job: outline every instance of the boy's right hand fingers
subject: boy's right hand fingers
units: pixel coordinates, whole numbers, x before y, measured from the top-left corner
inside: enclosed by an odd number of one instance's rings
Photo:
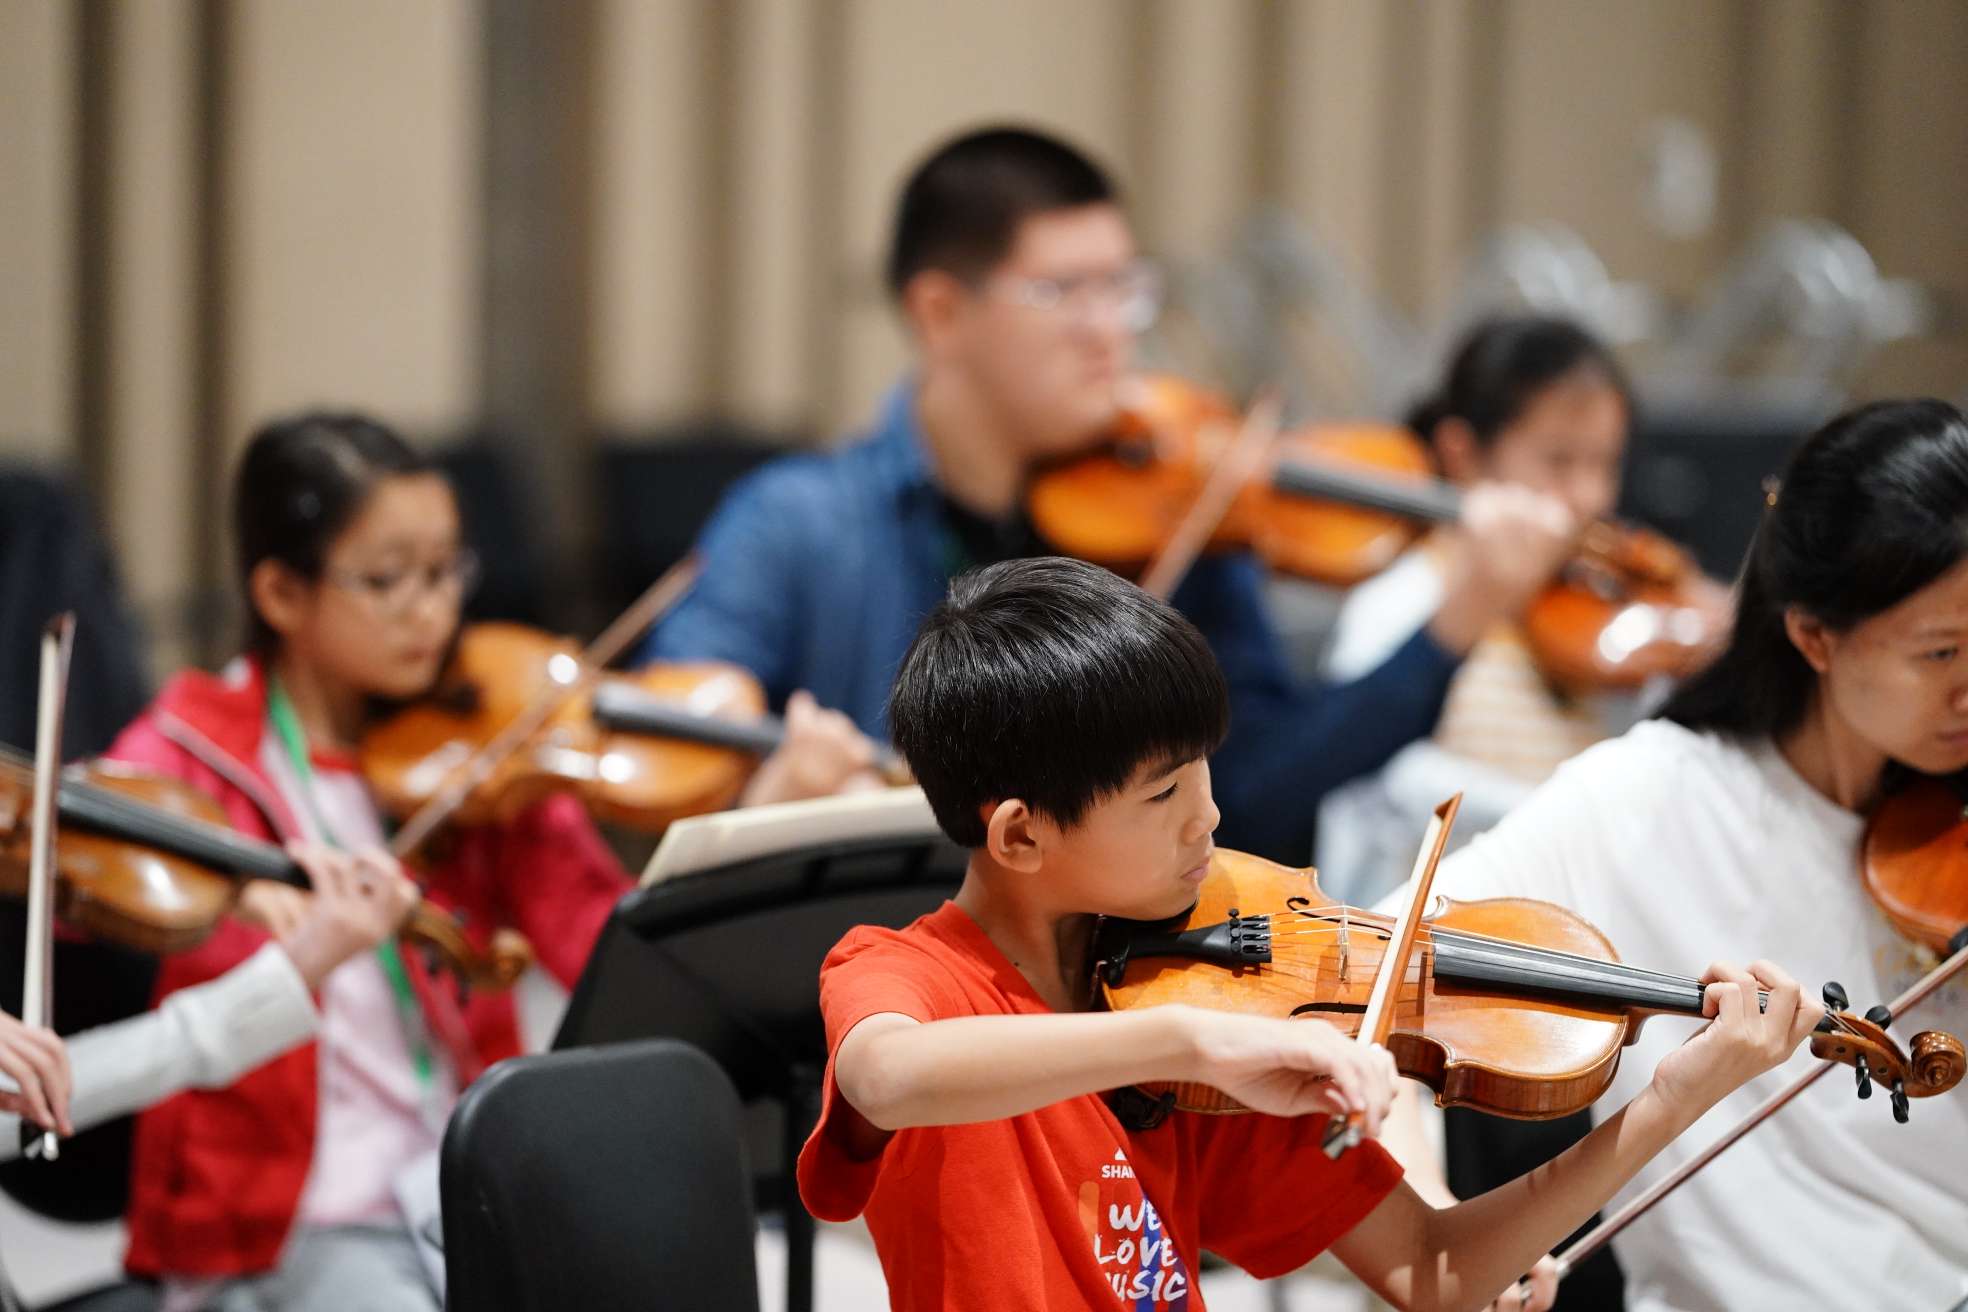
[[[1366,1107],[1364,1081],[1357,1067],[1342,1056],[1335,1060],[1330,1060],[1326,1074],[1341,1103],[1342,1110],[1346,1113],[1361,1111]]]
[[[1391,1108],[1395,1089],[1396,1069],[1391,1053],[1379,1044],[1363,1045],[1367,1085],[1367,1134],[1377,1136],[1384,1120]]]

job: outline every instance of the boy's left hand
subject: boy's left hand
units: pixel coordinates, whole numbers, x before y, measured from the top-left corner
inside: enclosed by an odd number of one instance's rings
[[[1704,1013],[1714,1020],[1660,1063],[1651,1085],[1667,1105],[1696,1117],[1750,1079],[1782,1063],[1813,1030],[1824,1013],[1819,1003],[1806,999],[1798,983],[1778,966],[1757,960],[1745,972],[1727,963],[1714,963],[1705,974]],[[1767,1007],[1758,1009],[1758,990],[1768,990]]]

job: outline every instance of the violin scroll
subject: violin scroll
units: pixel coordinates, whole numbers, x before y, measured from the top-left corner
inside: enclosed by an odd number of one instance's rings
[[[516,931],[503,927],[494,931],[489,946],[482,948],[471,940],[458,920],[427,901],[417,904],[403,928],[404,939],[433,953],[448,972],[468,987],[501,990],[512,987],[533,962],[535,954],[529,942]]]
[[[1854,1068],[1858,1097],[1870,1098],[1875,1081],[1890,1089],[1894,1119],[1903,1123],[1908,1119],[1908,1099],[1942,1094],[1954,1088],[1968,1071],[1968,1052],[1958,1038],[1941,1031],[1924,1031],[1913,1036],[1910,1057],[1876,1020],[1843,1011],[1830,1011],[1810,1042],[1814,1057]]]
[[[1910,1075],[1909,1092],[1910,1096],[1929,1096],[1953,1089],[1968,1071],[1968,1052],[1959,1038],[1941,1031],[1925,1031],[1914,1036],[1908,1067]]]

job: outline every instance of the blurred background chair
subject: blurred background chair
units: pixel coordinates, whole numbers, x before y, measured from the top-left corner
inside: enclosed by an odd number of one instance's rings
[[[594,444],[594,472],[599,544],[593,584],[603,609],[612,614],[622,609],[667,568],[683,558],[729,486],[772,457],[805,444],[786,435],[740,424],[702,423],[647,434],[613,433],[600,436]]]
[[[466,1091],[447,1128],[440,1165],[448,1307],[455,1312],[533,1312],[689,1309],[693,1312],[756,1312],[759,1298],[754,1260],[754,1220],[736,1090],[714,1062],[692,1046],[672,1040],[649,1041],[518,1058],[499,1064]]]

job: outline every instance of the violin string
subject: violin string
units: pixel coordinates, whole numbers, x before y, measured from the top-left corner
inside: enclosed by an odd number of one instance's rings
[[[1453,945],[1478,944],[1489,946],[1516,956],[1545,963],[1600,968],[1628,979],[1644,979],[1663,984],[1692,987],[1699,983],[1690,978],[1581,955],[1562,952],[1486,935],[1425,926],[1419,931],[1424,940],[1441,942]],[[1343,927],[1337,924],[1306,925],[1284,930],[1272,929],[1272,939],[1306,937],[1336,937],[1356,930],[1371,939],[1386,939],[1390,934],[1385,926],[1372,922],[1358,924],[1350,923]]]
[[[1262,972],[1267,972],[1316,982],[1336,975],[1337,971],[1329,972],[1316,969],[1309,970],[1286,967],[1275,959],[1270,962],[1256,963],[1256,968]],[[1418,979],[1415,965],[1411,963],[1407,979]],[[1366,972],[1348,972],[1364,974]]]
[[[1316,985],[1328,981],[1330,977],[1326,972],[1289,969],[1273,963],[1258,963],[1257,968],[1261,973],[1281,978],[1301,981]],[[1417,997],[1422,982],[1412,971],[1404,978],[1402,990],[1397,992],[1397,1001],[1414,1001]],[[1361,991],[1365,990],[1366,983],[1363,979]]]
[[[1275,960],[1267,963],[1259,963],[1257,968],[1262,972],[1275,977],[1302,981],[1316,985],[1327,981],[1329,977],[1325,971],[1287,968]],[[1420,981],[1412,976],[1406,976],[1403,981],[1404,989],[1396,994],[1397,1000],[1404,1001],[1412,999],[1416,994],[1405,990],[1407,984],[1414,983],[1418,988]],[[1843,1024],[1842,1018],[1835,1013],[1828,1013],[1843,1032],[1856,1035],[1855,1030]]]
[[[1644,980],[1691,988],[1702,988],[1700,980],[1535,946],[1474,932],[1422,926],[1421,935],[1452,944],[1474,943],[1492,946],[1536,963],[1578,965],[1601,968],[1626,979]],[[1389,930],[1375,920],[1345,922],[1302,926],[1287,930],[1271,929],[1271,938],[1317,938],[1334,940],[1350,933],[1356,925],[1367,938],[1384,941],[1392,936]],[[1350,910],[1339,903],[1322,907],[1297,908],[1285,913],[1268,913],[1266,920],[1300,917],[1319,920],[1322,914]],[[1836,1031],[1853,1037],[1863,1037],[1844,1014],[1827,1009],[1825,1014]]]
[[[1316,985],[1326,982],[1329,977],[1327,973],[1316,969],[1311,970],[1288,968],[1275,958],[1271,962],[1258,963],[1257,968],[1262,972],[1278,977],[1302,981]],[[1827,1011],[1826,1015],[1840,1032],[1857,1037],[1862,1037],[1856,1029],[1846,1023],[1844,1017],[1838,1013]],[[1404,986],[1412,977],[1404,976]],[[1397,994],[1397,999],[1411,995]]]
[[[1338,934],[1325,937],[1317,952],[1317,956],[1313,959],[1323,958],[1327,953],[1325,945],[1338,941]],[[1377,942],[1386,942],[1386,935],[1379,935],[1374,937]],[[1273,962],[1280,959],[1274,954]],[[1301,938],[1305,936],[1294,935],[1295,938]]]
[[[1419,933],[1434,939],[1457,944],[1472,943],[1487,945],[1516,954],[1549,962],[1601,967],[1627,978],[1646,978],[1660,983],[1693,987],[1700,983],[1692,978],[1556,950],[1476,932],[1423,925]],[[1362,920],[1348,920],[1345,926],[1331,923],[1281,930],[1272,928],[1272,938],[1310,934],[1342,933],[1357,925],[1368,935],[1386,937],[1389,931],[1384,923],[1385,917],[1354,911]],[[1282,914],[1322,919],[1321,913],[1354,910],[1337,904],[1328,907],[1304,909]],[[1271,913],[1268,918],[1275,922],[1282,913]]]

